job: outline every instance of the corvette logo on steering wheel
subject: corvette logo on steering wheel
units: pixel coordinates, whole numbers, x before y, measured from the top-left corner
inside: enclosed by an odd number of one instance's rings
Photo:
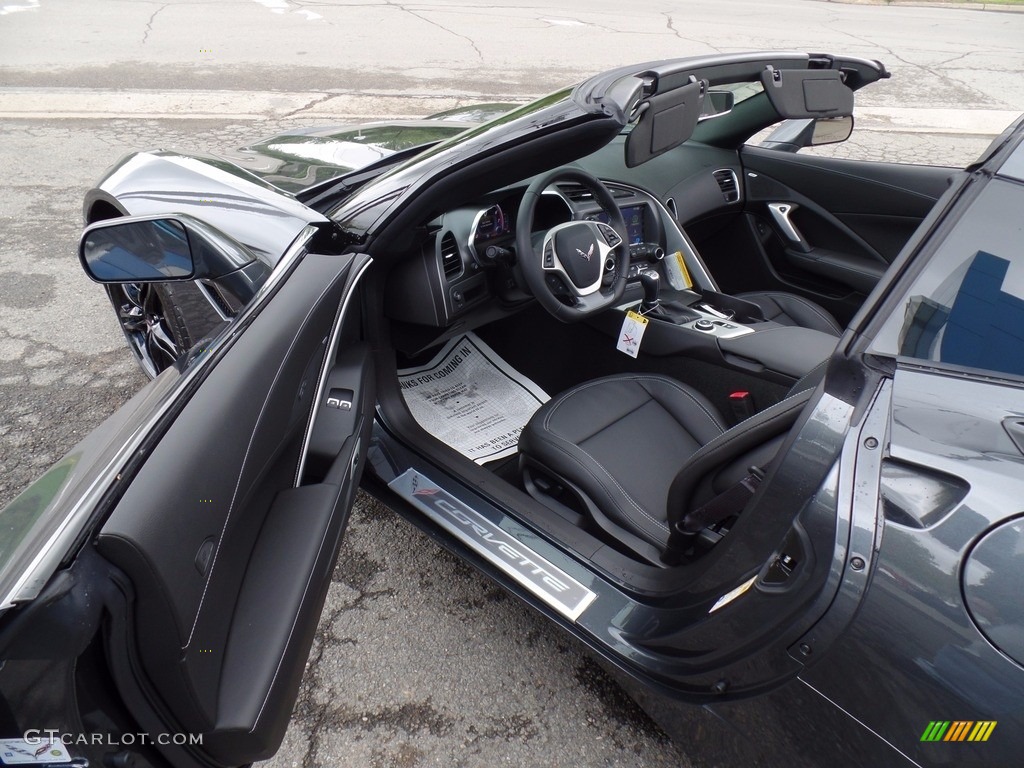
[[[585,252],[578,248],[576,250],[578,254],[589,262],[591,259],[594,249],[595,245],[593,242],[587,252]]]

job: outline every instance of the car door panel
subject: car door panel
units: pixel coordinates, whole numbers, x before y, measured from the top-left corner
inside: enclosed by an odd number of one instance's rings
[[[266,757],[274,753],[283,739],[330,581],[331,574],[356,487],[351,481],[353,462],[358,463],[358,436],[350,436],[336,459],[329,481],[281,491],[268,513],[242,583],[223,657],[222,684],[218,701],[216,725],[203,747],[227,766],[236,763],[239,755]]]
[[[865,293],[864,277],[888,266],[946,188],[952,171],[946,168],[794,155],[747,146],[742,152],[749,209],[754,215],[765,217],[785,245],[785,251],[798,269],[805,269]],[[791,206],[787,219],[793,226],[788,232],[777,210],[786,205]],[[816,255],[812,261],[800,257],[808,253]],[[831,261],[836,265],[832,270],[826,267]]]
[[[794,248],[786,248],[784,252],[790,264],[796,268],[813,274],[821,278],[843,284],[854,290],[864,294],[868,293],[881,278],[887,268],[880,263],[869,261],[847,253],[821,248],[811,248],[806,251]]]
[[[369,429],[366,417],[352,419],[350,436],[341,444],[323,481],[294,488],[318,376],[324,367],[332,325],[352,319],[338,317],[342,299],[353,291],[360,257],[310,254],[301,260],[287,280],[235,340],[175,418],[103,526],[97,540],[99,552],[124,573],[130,585],[127,651],[138,660],[132,675],[116,674],[121,684],[134,677],[170,729],[202,733],[205,756],[222,765],[235,765],[270,756],[283,736],[353,495],[361,457],[359,446]],[[353,365],[369,365],[369,350],[364,345],[351,352]],[[359,391],[355,403],[372,402],[371,392]]]
[[[797,293],[826,307],[843,323],[849,319],[947,187],[951,168],[848,160],[787,153],[747,145],[742,151],[745,223],[733,227],[733,217],[703,223],[689,231],[713,273],[727,292],[750,290],[783,290]]]

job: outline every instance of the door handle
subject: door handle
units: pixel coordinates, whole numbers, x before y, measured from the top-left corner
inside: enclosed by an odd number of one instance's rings
[[[793,212],[799,207],[795,204],[777,202],[768,204],[768,209],[777,226],[794,246],[805,252],[810,250],[810,246],[790,218]]]

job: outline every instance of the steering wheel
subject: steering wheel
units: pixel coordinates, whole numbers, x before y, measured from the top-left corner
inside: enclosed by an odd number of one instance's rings
[[[609,190],[598,179],[586,172],[575,168],[559,168],[535,179],[524,194],[518,213],[516,231],[517,252],[523,275],[529,289],[544,308],[562,322],[573,322],[608,308],[621,299],[626,285],[630,259],[625,222],[622,213]],[[540,196],[546,188],[557,182],[576,182],[592,192],[610,220],[610,224],[596,221],[573,221],[557,225],[546,232],[538,250],[533,237],[534,218]]]

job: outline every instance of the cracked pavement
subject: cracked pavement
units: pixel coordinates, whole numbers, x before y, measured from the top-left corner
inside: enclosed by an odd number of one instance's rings
[[[761,48],[833,49],[884,60],[895,75],[857,98],[860,105],[879,110],[949,107],[992,116],[1024,108],[1024,14],[984,14],[974,10],[845,5],[808,0],[732,1],[726,18],[721,1],[699,0],[685,7],[643,0],[624,12],[608,0],[541,4],[510,0],[494,6],[462,0],[441,2],[246,0],[202,0],[187,3],[111,0],[101,6],[65,0],[21,1],[26,10],[0,15],[0,129],[7,176],[0,202],[0,505],[5,503],[143,385],[102,291],[84,277],[75,258],[83,193],[108,165],[132,149],[159,147],[203,151],[238,146],[286,129],[343,119],[422,114],[478,101],[519,100],[544,93],[608,65],[667,56]],[[285,744],[265,768],[313,768],[347,766],[686,766],[689,762],[572,641],[368,497],[359,497]],[[868,159],[960,165],[975,158],[989,138],[967,128],[959,133],[859,130],[849,142],[815,151]]]

